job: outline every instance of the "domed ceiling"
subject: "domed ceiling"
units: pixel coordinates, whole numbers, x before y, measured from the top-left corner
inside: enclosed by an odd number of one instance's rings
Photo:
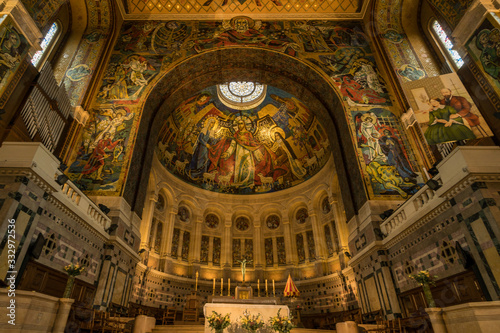
[[[304,182],[316,174],[326,163],[330,154],[329,144],[325,130],[311,111],[300,101],[292,95],[274,87],[248,82],[231,82],[226,84],[207,88],[183,102],[166,121],[160,133],[156,149],[157,156],[164,167],[171,173],[192,185],[208,190],[221,193],[242,194],[267,193],[286,189]]]

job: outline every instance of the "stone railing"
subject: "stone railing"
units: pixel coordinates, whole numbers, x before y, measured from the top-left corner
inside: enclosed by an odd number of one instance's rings
[[[483,175],[500,175],[500,147],[458,147],[449,154],[437,167],[439,174],[433,178],[437,187],[433,190],[428,185],[424,185],[419,191],[395,210],[380,226],[382,233],[386,236],[384,242],[389,241],[447,201],[447,193],[461,183],[468,177],[472,175],[476,177]]]
[[[0,150],[0,169],[3,174],[24,175],[32,180],[50,195],[48,199],[61,208],[73,214],[78,218],[84,221],[91,227],[103,235],[107,236],[106,230],[111,224],[111,220],[100,210],[98,206],[77,188],[75,184],[68,180],[62,185],[56,182],[57,178],[63,174],[59,169],[60,163],[57,158],[40,143],[12,142],[4,142]]]

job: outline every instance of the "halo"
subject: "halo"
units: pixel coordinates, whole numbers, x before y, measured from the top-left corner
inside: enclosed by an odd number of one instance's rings
[[[269,136],[271,141],[272,141],[276,140],[274,138],[276,132],[278,132],[284,140],[286,136],[284,130],[281,128],[276,126],[276,127],[271,128],[271,130],[269,132]]]
[[[203,123],[203,128],[205,128],[208,124],[209,122],[214,121],[214,129],[216,129],[219,123],[218,117],[213,115],[211,115],[206,118]]]

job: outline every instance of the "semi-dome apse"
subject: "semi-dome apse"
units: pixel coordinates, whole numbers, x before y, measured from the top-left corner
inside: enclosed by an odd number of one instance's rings
[[[286,189],[304,182],[316,174],[326,163],[330,154],[329,144],[325,130],[308,107],[292,95],[277,88],[256,83],[240,82],[230,82],[223,85],[209,87],[183,102],[166,121],[159,135],[156,151],[158,159],[169,172],[195,186],[219,193],[241,194],[264,193]],[[228,97],[227,92],[240,93],[241,99]]]

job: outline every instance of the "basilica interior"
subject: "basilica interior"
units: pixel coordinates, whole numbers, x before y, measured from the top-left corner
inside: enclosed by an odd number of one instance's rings
[[[145,318],[156,327],[194,325],[190,332],[203,332],[206,304],[239,301],[236,287],[249,287],[252,300],[289,306],[296,328],[344,332],[338,323],[374,324],[373,332],[495,332],[500,316],[500,2],[489,0],[1,0],[0,27],[0,277],[5,287],[0,290],[1,316],[12,314],[8,306],[15,298],[14,324],[0,320],[1,332],[150,332],[138,324]],[[290,280],[301,295],[289,293]],[[417,279],[427,273],[429,283]]]

